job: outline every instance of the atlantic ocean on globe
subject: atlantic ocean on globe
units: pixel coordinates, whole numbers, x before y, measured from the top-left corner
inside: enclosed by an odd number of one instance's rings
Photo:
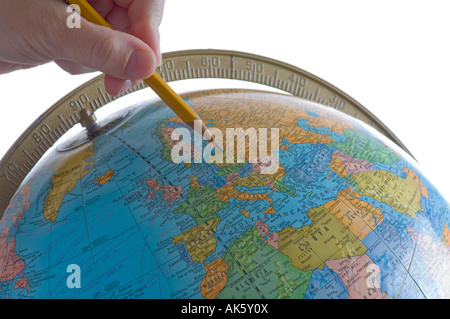
[[[293,96],[250,90],[208,90],[183,95],[186,102],[193,107],[210,129],[223,133],[223,145],[226,151],[227,128],[259,133],[258,142],[266,142],[266,152],[277,168],[268,173],[262,171],[268,159],[259,153],[251,160],[249,146],[243,163],[235,156],[221,162],[219,149],[211,150],[206,142],[190,144],[179,132],[194,132],[161,101],[144,102],[123,110],[110,127],[94,138],[73,137],[51,149],[29,173],[12,199],[0,222],[0,298],[208,298],[450,298],[450,206],[420,171],[412,158],[380,134],[361,122],[335,110]],[[173,155],[188,150],[187,155],[175,162]],[[279,135],[270,135],[274,127]]]

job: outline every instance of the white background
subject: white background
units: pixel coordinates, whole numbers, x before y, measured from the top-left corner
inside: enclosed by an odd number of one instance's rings
[[[204,0],[167,0],[163,22],[161,26],[161,46],[163,52],[191,49],[201,49],[210,48],[243,51],[273,58],[299,67],[327,81],[350,95],[377,116],[404,143],[421,165],[422,170],[446,198],[450,199],[450,145],[448,128],[450,124],[450,2],[446,0],[417,1],[413,0],[379,0],[375,1],[353,0],[291,0],[228,0],[224,1]],[[62,71],[52,63],[34,69],[16,72],[0,76],[2,99],[0,122],[0,158],[18,137],[34,120],[61,97],[98,74],[71,76]]]

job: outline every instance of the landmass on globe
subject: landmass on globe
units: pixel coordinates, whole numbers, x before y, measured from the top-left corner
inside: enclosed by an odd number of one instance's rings
[[[201,150],[191,149],[192,162],[175,164],[171,159],[171,152],[176,142],[170,138],[175,129],[186,127],[163,102],[142,103],[131,108],[130,116],[114,128],[91,141],[70,150],[53,149],[30,173],[10,203],[0,223],[0,298],[367,298],[450,298],[449,266],[450,262],[450,206],[422,173],[412,159],[389,141],[362,123],[335,110],[290,96],[251,90],[212,90],[183,95],[210,128],[279,128],[279,168],[274,174],[262,174],[260,162],[216,163],[199,162]],[[80,265],[81,273],[81,289],[69,289],[66,284],[68,264]]]

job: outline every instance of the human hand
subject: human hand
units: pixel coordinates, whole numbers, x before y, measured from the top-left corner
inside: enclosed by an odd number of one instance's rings
[[[88,0],[91,4],[115,30],[93,24],[81,18],[80,28],[68,28],[67,23],[68,16],[67,5],[63,0],[0,0],[0,74],[32,67],[53,61],[63,69],[72,74],[77,74],[95,71],[105,72],[105,87],[109,94],[114,96],[118,95],[140,80],[149,77],[161,61],[159,29],[163,14],[164,0]]]

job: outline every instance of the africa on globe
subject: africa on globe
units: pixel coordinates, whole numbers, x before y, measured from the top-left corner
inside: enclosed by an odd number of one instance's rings
[[[255,90],[222,89],[184,93],[183,98],[200,116],[211,132],[222,133],[223,153],[205,140],[195,141],[195,132],[184,123],[162,101],[147,101],[129,107],[115,116],[113,124],[92,139],[80,134],[50,149],[26,177],[10,202],[0,222],[1,258],[0,278],[0,298],[174,298],[178,299],[271,298],[450,298],[450,206],[421,172],[413,159],[393,143],[364,123],[333,109],[294,96]],[[273,170],[263,171],[270,164]],[[252,148],[252,138],[258,147]]]

